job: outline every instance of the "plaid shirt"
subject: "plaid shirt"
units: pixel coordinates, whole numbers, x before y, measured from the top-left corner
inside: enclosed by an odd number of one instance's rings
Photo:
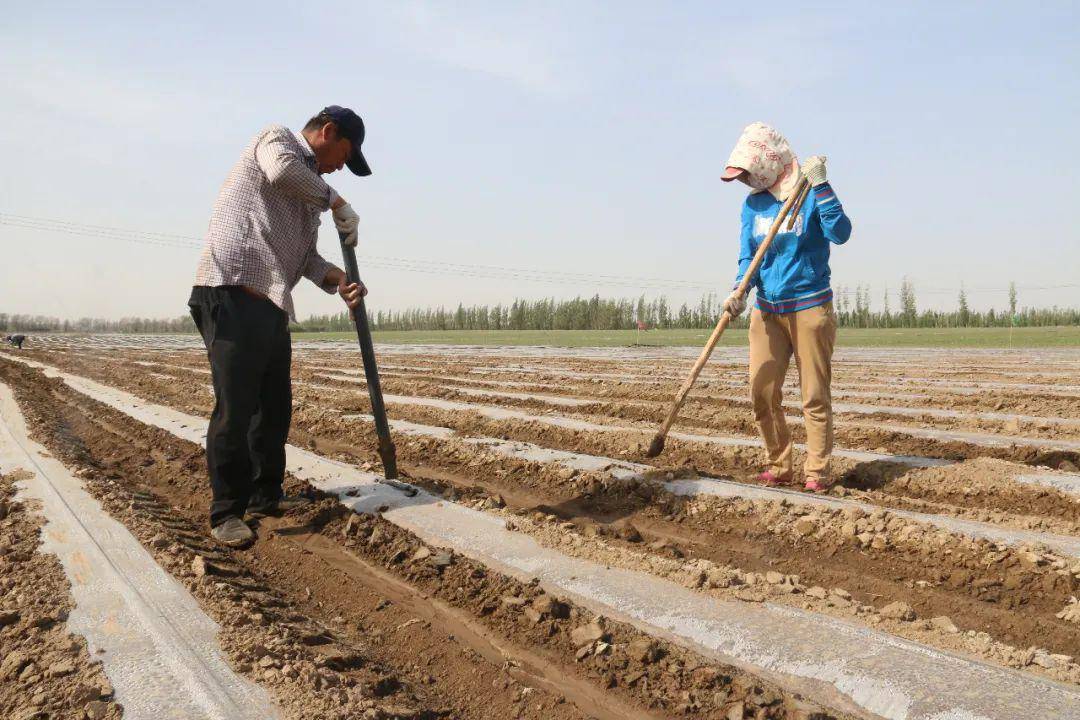
[[[306,139],[284,127],[275,125],[264,130],[253,139],[229,174],[215,203],[206,236],[206,245],[198,263],[195,286],[243,285],[262,293],[296,321],[291,291],[303,276],[331,294],[337,288],[323,284],[327,273],[334,266],[317,253],[317,238],[321,212],[327,211],[338,195],[317,173],[315,157]]]

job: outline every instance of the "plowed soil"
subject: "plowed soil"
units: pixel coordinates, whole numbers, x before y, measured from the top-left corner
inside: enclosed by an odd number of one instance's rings
[[[114,720],[123,716],[122,707],[113,702],[113,688],[101,667],[90,655],[84,638],[69,633],[64,623],[73,605],[69,583],[57,558],[41,551],[39,545],[43,518],[24,503],[15,499],[15,483],[22,479],[17,471],[0,479],[0,717],[16,720],[50,717],[78,718],[87,717]]]
[[[780,501],[673,495],[663,483],[679,478],[724,477],[752,486],[764,462],[747,402],[723,398],[744,393],[744,361],[731,351],[708,368],[674,428],[704,439],[669,437],[664,455],[648,461],[643,452],[691,360],[684,354],[456,348],[384,350],[380,357],[391,419],[451,430],[434,435],[395,433],[404,478],[453,500],[511,519],[517,529],[568,554],[656,574],[723,599],[786,604],[836,616],[988,662],[1080,685],[1080,613],[1071,611],[1080,588],[1080,560],[1039,546],[992,543],[895,514],[901,509],[1006,528],[1080,538],[1080,498],[1059,487],[1019,482],[1017,477],[1037,474],[1080,486],[1080,454],[1042,444],[1080,438],[1080,365],[1062,355],[935,353],[936,361],[864,350],[836,364],[837,401],[883,408],[877,413],[838,412],[837,447],[883,455],[875,461],[835,456],[833,497],[875,505],[877,510],[822,510]],[[205,540],[204,511],[208,499],[202,450],[100,405],[33,371],[0,360],[0,378],[14,387],[42,442],[74,464],[92,469],[87,484],[227,628],[222,641],[238,669],[267,686],[291,717],[347,717],[346,711],[409,717],[810,717],[845,717],[841,710],[813,707],[788,690],[610,621],[458,556],[433,564],[438,551],[378,517],[353,517],[336,502],[291,479],[317,502],[307,511],[261,523],[258,542],[241,552],[216,549]],[[380,468],[372,423],[352,416],[371,410],[357,352],[342,348],[297,350],[294,361],[294,416],[290,442],[368,470]],[[197,350],[129,349],[107,352],[56,348],[21,355],[199,416],[208,417],[213,401],[204,355]],[[610,469],[578,470],[557,461],[515,458],[472,439],[516,441],[646,466],[641,476],[617,479]],[[920,437],[925,429],[962,430],[1013,438],[1004,446]],[[887,410],[891,407],[1030,416],[1023,419],[917,416]],[[584,652],[571,633],[596,621],[603,635]],[[220,570],[216,578],[194,577],[190,565],[198,554]],[[466,403],[452,409],[398,402],[394,396]],[[949,461],[932,468],[891,455]],[[559,418],[593,424],[588,430],[551,424]],[[492,417],[488,407],[536,416]]]
[[[96,403],[33,370],[0,362],[0,380],[12,386],[36,438],[82,474],[105,508],[138,536],[162,565],[182,581],[223,628],[221,643],[238,671],[267,686],[288,718],[404,717],[523,718],[727,717],[737,709],[748,717],[776,718],[849,717],[810,704],[793,694],[732,667],[720,665],[559,600],[546,597],[538,588],[495,573],[456,555],[445,566],[428,561],[435,553],[414,537],[376,517],[346,524],[341,506],[290,478],[289,490],[308,493],[317,501],[310,509],[259,525],[260,540],[247,550],[226,550],[209,544],[204,534],[204,509],[208,502],[202,449]],[[596,622],[604,629],[584,655],[570,632]]]

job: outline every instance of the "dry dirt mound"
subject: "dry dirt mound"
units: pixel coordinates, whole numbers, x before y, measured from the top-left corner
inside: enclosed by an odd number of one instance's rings
[[[792,694],[734,668],[719,665],[615,623],[607,622],[527,585],[455,556],[446,557],[403,531],[376,518],[353,516],[348,531],[340,505],[329,500],[280,521],[267,521],[259,530],[262,539],[251,549],[230,552],[208,544],[201,526],[206,499],[202,449],[89,400],[35,371],[0,364],[0,375],[12,385],[37,438],[79,470],[90,491],[147,546],[160,564],[181,580],[222,627],[221,642],[237,670],[269,688],[289,718],[403,717],[546,718],[693,717],[823,718],[848,716],[823,712]],[[459,624],[452,634],[422,611],[436,601],[454,612]],[[388,576],[412,589],[407,593],[379,591]],[[522,666],[539,663],[541,671]]]
[[[46,718],[82,718],[114,720],[123,716],[122,708],[112,701],[113,689],[101,666],[91,658],[84,639],[68,632],[65,622],[72,607],[69,584],[56,557],[39,549],[42,520],[13,498],[18,473],[0,477],[0,717],[16,720],[42,720]]]

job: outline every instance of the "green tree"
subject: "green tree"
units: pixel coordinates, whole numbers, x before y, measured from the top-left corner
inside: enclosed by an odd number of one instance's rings
[[[905,276],[902,280],[900,290],[900,301],[904,327],[915,327],[918,323],[917,305],[914,285],[910,279]]]

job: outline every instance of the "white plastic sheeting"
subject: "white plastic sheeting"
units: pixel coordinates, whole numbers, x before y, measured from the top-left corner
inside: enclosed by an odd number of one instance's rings
[[[270,720],[279,716],[265,690],[232,671],[217,644],[218,625],[206,615],[184,587],[160,567],[124,526],[109,517],[76,477],[38,445],[28,439],[23,419],[8,386],[0,384],[0,471],[7,473],[19,468],[30,475],[20,483],[20,498],[39,502],[45,521],[42,551],[57,554],[71,585],[75,606],[67,621],[68,630],[86,638],[92,658],[100,660],[128,720]]]
[[[1080,720],[1080,692],[1076,688],[958,656],[845,621],[801,610],[769,604],[718,601],[651,575],[607,567],[539,546],[532,537],[507,530],[501,519],[445,501],[422,491],[411,499],[382,483],[375,475],[291,446],[287,447],[288,471],[339,497],[343,503],[360,512],[374,512],[385,505],[383,517],[435,545],[448,548],[520,578],[538,578],[543,586],[610,617],[630,622],[647,632],[671,639],[704,654],[756,671],[825,702],[859,708],[864,712],[896,720],[941,720],[945,718],[1016,720],[1040,717]],[[205,421],[76,376],[57,373],[76,389],[135,418],[195,441],[205,436]]]

